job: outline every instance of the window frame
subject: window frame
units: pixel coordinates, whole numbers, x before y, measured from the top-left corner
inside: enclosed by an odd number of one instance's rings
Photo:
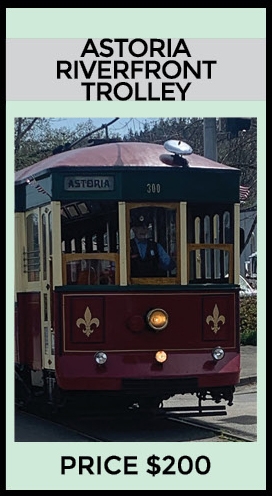
[[[126,249],[127,271],[127,285],[176,285],[180,284],[181,276],[180,251],[180,202],[158,202],[154,203],[150,202],[134,202],[132,203],[126,203]],[[176,211],[176,261],[176,275],[167,277],[131,277],[130,248],[130,211],[136,208],[143,208],[145,207],[155,208],[154,207],[171,209]]]

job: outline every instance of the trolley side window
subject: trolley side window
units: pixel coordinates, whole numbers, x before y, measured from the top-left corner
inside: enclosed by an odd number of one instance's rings
[[[234,267],[233,264],[233,248],[234,238],[233,215],[233,207],[229,205],[211,206],[201,204],[196,206],[188,205],[188,218],[187,222],[188,228],[188,267],[189,283],[232,283]]]
[[[67,204],[62,206],[61,214],[62,218],[62,249],[63,271],[63,281],[64,285],[102,285],[119,284],[119,256],[118,252],[119,248],[118,223],[118,207],[116,202],[81,201]]]
[[[128,284],[179,284],[180,275],[178,250],[179,230],[179,209],[177,204],[133,204],[127,205],[127,217],[129,224],[128,229],[129,233],[127,247]]]
[[[24,269],[27,274],[28,278],[28,282],[32,282],[39,281],[40,277],[40,254],[39,237],[39,233],[38,214],[34,213],[28,215],[26,221],[26,227],[27,247],[25,252],[24,250]]]

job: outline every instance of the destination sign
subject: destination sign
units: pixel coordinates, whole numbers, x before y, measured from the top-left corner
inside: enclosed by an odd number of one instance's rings
[[[70,176],[64,178],[64,189],[68,191],[114,191],[114,176],[102,176],[96,175],[94,176]]]

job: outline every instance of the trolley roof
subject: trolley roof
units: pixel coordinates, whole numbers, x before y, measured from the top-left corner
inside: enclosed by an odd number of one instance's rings
[[[158,144],[139,142],[116,142],[81,148],[56,154],[21,170],[15,172],[16,200],[16,209],[22,210],[43,204],[51,200],[69,201],[75,198],[82,199],[92,198],[97,199],[128,201],[200,201],[239,202],[239,185],[240,169],[228,166],[193,153],[169,153],[172,149],[172,140],[169,147]],[[147,185],[154,184],[159,185],[154,188],[155,195],[151,196]]]
[[[78,167],[130,167],[137,166],[144,167],[157,166],[171,168],[174,166],[164,163],[160,157],[166,156],[166,151],[163,145],[140,142],[118,142],[116,143],[110,143],[94,146],[80,148],[54,155],[16,172],[15,177],[15,182],[18,183],[24,181],[31,175],[35,177],[50,171],[52,169],[67,167],[67,168]],[[235,170],[236,169],[196,154],[185,155],[189,168],[193,168],[216,169],[220,170],[225,169]]]

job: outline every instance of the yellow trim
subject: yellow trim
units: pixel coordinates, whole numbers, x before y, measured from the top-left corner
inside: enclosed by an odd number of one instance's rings
[[[187,285],[188,280],[187,257],[187,203],[185,202],[180,202],[180,253],[181,273],[181,277],[180,281],[181,285]]]
[[[17,296],[17,292],[25,292],[27,289],[27,273],[24,272],[23,261],[23,252],[26,245],[26,238],[25,217],[25,213],[15,213],[15,268],[14,266],[15,274],[15,299]]]
[[[52,223],[52,265],[53,283],[53,287],[62,285],[62,280],[61,257],[61,207],[60,202],[52,202],[50,206],[51,207]]]
[[[119,258],[120,266],[120,286],[127,286],[127,273],[126,254],[127,250],[126,237],[126,211],[125,202],[118,202],[119,216],[119,246],[120,260]]]
[[[234,281],[235,285],[240,283],[240,204],[235,202],[234,207]]]
[[[232,284],[233,282],[233,246],[232,244],[228,244],[202,243],[204,244],[198,243],[190,243],[186,246],[188,246],[188,265],[187,263],[188,271],[188,275],[190,272],[190,252],[193,251],[203,249],[224,250],[228,252],[229,252],[229,283]]]

